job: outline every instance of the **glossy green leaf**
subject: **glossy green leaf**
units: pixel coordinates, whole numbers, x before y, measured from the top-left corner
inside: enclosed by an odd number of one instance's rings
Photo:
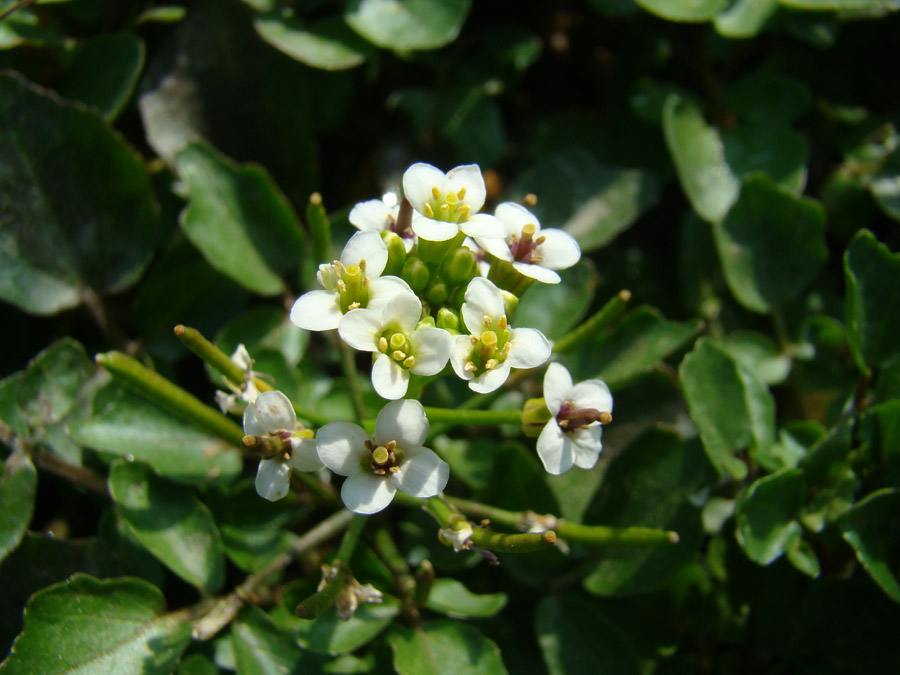
[[[143,41],[131,33],[109,33],[94,37],[85,43],[75,55],[61,90],[62,95],[97,108],[105,119],[113,120],[120,114],[130,98],[144,64],[145,47]]]
[[[60,422],[69,414],[78,401],[79,394],[95,370],[94,364],[87,356],[82,345],[70,338],[63,338],[42,351],[32,359],[18,385],[17,398],[19,406],[29,424],[33,427],[48,425]]]
[[[648,208],[656,201],[659,191],[659,182],[655,175],[645,170],[616,167],[602,164],[589,153],[581,149],[569,149],[546,158],[531,171],[523,175],[514,190],[515,194],[536,193],[540,201],[531,209],[540,220],[542,227],[564,229],[577,239],[583,251],[591,251],[606,245],[627,228]]]
[[[363,63],[372,49],[352,31],[340,17],[333,17],[311,24],[307,24],[293,17],[285,17],[279,14],[260,16],[254,20],[254,27],[259,35],[267,42],[289,56],[309,66],[326,70],[341,70],[355,67]]]
[[[893,253],[867,230],[861,230],[852,240],[845,254],[844,262],[846,289],[846,322],[850,347],[857,364],[867,374],[870,366],[883,364],[896,354],[900,345],[896,338],[900,331],[900,254]]]
[[[430,620],[415,628],[399,627],[388,634],[388,641],[393,651],[394,667],[399,675],[501,675],[507,672],[496,644],[485,636],[475,627],[460,621],[440,620]]]
[[[900,487],[900,400],[894,399],[880,404],[868,410],[865,417],[864,433],[885,470],[885,477],[888,483],[895,487]]]
[[[399,51],[435,49],[455,41],[470,10],[471,0],[351,0],[346,6],[344,18],[348,25],[360,35],[379,47]]]
[[[77,574],[69,580],[38,592],[30,599],[25,615],[25,626],[2,670],[11,673],[41,673],[47,675],[78,672],[87,675],[107,675],[114,672],[139,672],[148,675],[167,675],[171,673],[179,656],[190,640],[191,625],[186,615],[165,614],[165,600],[158,588],[138,579],[98,580],[84,574]]]
[[[127,524],[131,532],[145,548],[182,579],[211,594],[221,588],[224,581],[224,548],[218,531],[209,511],[188,488],[171,483],[157,476],[146,466],[136,462],[128,463],[120,462],[112,466],[109,478],[109,489],[116,503],[118,512]]]
[[[740,498],[736,511],[736,538],[749,558],[762,565],[767,565],[779,558],[793,538],[799,536],[802,529],[799,522],[795,519],[804,503],[805,483],[802,472],[798,469],[786,469],[761,478],[754,482]]]
[[[199,653],[194,653],[187,657],[182,659],[175,672],[175,675],[220,675],[220,671],[218,667],[204,655]]]
[[[649,12],[668,20],[683,22],[701,22],[709,20],[728,6],[727,0],[635,0],[637,4]]]
[[[854,506],[855,495],[861,486],[861,482],[850,467],[846,466],[833,469],[825,485],[818,489],[808,501],[801,520],[805,527],[814,532],[820,532],[829,524],[835,521]]]
[[[800,117],[808,111],[812,98],[810,88],[801,81],[775,70],[759,69],[742,78],[726,94],[726,103],[739,117],[767,123],[788,123]],[[777,6],[776,0],[754,0],[761,8],[766,5]]]
[[[596,269],[590,259],[582,259],[575,267],[561,271],[562,281],[558,284],[534,284],[522,297],[517,307],[514,322],[515,326],[538,328],[551,340],[561,337],[575,327],[584,315],[593,299],[598,280]]]
[[[693,351],[685,357],[679,369],[679,374],[685,398],[710,460],[720,473],[727,473],[739,480],[747,476],[747,466],[735,455],[745,448],[764,448],[774,441],[774,401],[765,386],[746,370],[729,354],[709,340],[701,339]]]
[[[36,471],[27,455],[20,452],[12,452],[3,464],[3,472],[0,476],[0,503],[4,504],[0,512],[0,562],[20,543],[31,520],[34,506],[37,483]]]
[[[483,500],[493,505],[510,510],[520,510],[531,509],[539,513],[558,513],[558,504],[547,483],[547,475],[533,450],[527,449],[521,442],[509,441],[501,444],[493,443],[488,447],[482,446],[481,452],[490,452],[493,456],[493,466]]]
[[[800,134],[778,123],[754,121],[747,121],[732,129],[727,129],[721,132],[726,161],[731,172],[738,178],[744,178],[756,172],[765,173],[775,183],[793,193],[800,193],[806,185],[806,169],[807,143]]]
[[[827,254],[824,241],[825,213],[819,204],[807,198],[797,197],[758,173],[744,181],[739,198],[722,222],[713,229],[723,271],[729,286],[738,301],[746,308],[764,314],[796,298],[814,278],[824,263]]]
[[[61,43],[61,38],[54,28],[42,23],[37,16],[33,7],[21,6],[11,14],[5,17],[0,23],[0,51],[21,46],[33,46],[56,45]],[[3,0],[0,4],[0,10],[5,12],[18,5],[18,0]]]
[[[298,620],[296,631],[296,638],[301,647],[315,653],[336,655],[351,651],[371,641],[389,625],[400,609],[399,601],[389,596],[384,596],[382,603],[365,603],[360,605],[352,617],[346,621],[341,621],[333,610],[329,610],[312,620]]]
[[[480,618],[494,616],[504,608],[507,602],[506,593],[476,594],[467,589],[462,583],[454,579],[444,578],[435,580],[425,605],[429,609],[457,618],[464,618],[475,617]]]
[[[798,533],[787,545],[785,548],[786,557],[794,568],[812,578],[817,578],[821,572],[821,568],[817,557],[811,545]]]
[[[182,483],[193,484],[231,480],[240,473],[243,465],[240,452],[219,438],[211,435],[114,383],[97,396],[94,402],[94,414],[88,418],[70,425],[69,430],[75,440],[84,445],[148,464],[160,475]]]
[[[271,307],[257,307],[235,318],[224,327],[216,337],[215,344],[227,354],[232,354],[239,344],[244,344],[250,353],[254,358],[258,351],[266,349],[278,351],[290,367],[297,366],[309,342],[310,332],[297,329],[285,312]]]
[[[285,289],[279,273],[299,264],[304,248],[304,240],[296,216],[284,196],[261,167],[250,165],[238,166],[206,144],[194,143],[178,154],[176,161],[178,172],[188,185],[189,203],[180,218],[183,231],[204,256],[211,266],[245,287],[262,295],[275,295]]]
[[[0,133],[0,156],[4,157],[4,170],[0,179],[0,192],[19,196],[5,202],[0,214],[0,297],[30,313],[46,315],[81,304],[83,294],[91,289],[100,293],[122,290],[135,282],[150,260],[157,235],[157,214],[147,175],[139,156],[94,113],[77,104],[63,102],[54,95],[16,76],[4,75],[0,77],[0,116],[5,122]]]
[[[760,33],[778,9],[778,0],[737,0],[714,17],[714,25],[718,33],[724,37],[742,39],[751,38]]]
[[[873,493],[861,501],[838,520],[844,539],[853,547],[860,562],[872,578],[891,599],[900,604],[900,581],[897,576],[898,564],[900,564],[900,521],[897,516],[900,505],[900,490],[892,489],[884,489]]]
[[[743,368],[752,373],[759,380],[769,385],[779,384],[785,381],[790,371],[791,365],[791,358],[779,350],[773,340],[764,334],[750,331],[737,331],[730,333],[721,340],[720,344]]]
[[[817,440],[802,460],[800,466],[808,482],[813,485],[824,481],[835,470],[836,466],[842,465],[852,449],[852,432],[855,420],[851,417],[842,421],[826,434]]]
[[[238,675],[278,675],[289,673],[318,670],[321,666],[316,657],[298,648],[291,636],[279,629],[263,611],[253,606],[247,606],[231,627],[231,640],[234,648],[235,664]]]
[[[625,675],[636,675],[641,672],[637,655],[628,638],[616,624],[611,620],[591,601],[574,595],[544,596],[537,605],[535,612],[535,630],[548,671],[552,675],[562,675],[575,672],[594,673],[615,673]]]

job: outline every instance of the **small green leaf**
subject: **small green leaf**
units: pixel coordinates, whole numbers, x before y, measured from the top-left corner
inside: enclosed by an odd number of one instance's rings
[[[238,675],[280,675],[286,673],[318,671],[321,666],[320,659],[298,648],[291,636],[279,629],[263,611],[253,606],[247,606],[231,627],[231,640],[234,648],[235,664]]]
[[[575,327],[583,316],[593,299],[598,280],[596,269],[590,259],[582,259],[576,266],[561,272],[562,280],[560,284],[534,284],[522,298],[516,310],[514,322],[516,326],[537,328],[552,340],[560,337]]]
[[[454,579],[436,579],[425,605],[429,609],[457,618],[476,617],[480,618],[493,616],[502,610],[508,601],[505,593],[483,594],[475,594],[470,591],[460,582]]]
[[[774,441],[774,402],[766,387],[747,371],[729,354],[708,339],[701,339],[693,351],[685,357],[679,369],[681,384],[692,417],[697,426],[709,458],[720,473],[727,473],[738,479],[745,478],[748,467],[735,455],[746,447],[765,448]]]
[[[900,604],[900,581],[897,576],[897,571],[900,564],[900,520],[896,517],[900,509],[900,489],[884,489],[873,493],[858,503],[838,520],[844,539],[853,547],[860,562],[872,578],[891,599]]]
[[[718,33],[725,37],[737,39],[752,38],[761,32],[778,8],[778,0],[737,0],[714,17],[714,25]]]
[[[201,589],[211,593],[220,589],[224,581],[224,548],[218,531],[209,510],[197,499],[189,488],[176,485],[158,477],[144,464],[119,462],[112,466],[109,478],[109,487],[119,513],[141,544],[164,564],[184,580]]]
[[[738,541],[750,559],[762,565],[768,565],[782,555],[793,538],[800,535],[801,527],[795,518],[804,504],[805,483],[802,471],[798,469],[786,469],[761,478],[752,484],[742,496],[737,506],[736,513],[737,526],[736,535]]]
[[[436,49],[455,41],[470,10],[471,0],[351,0],[346,6],[344,18],[348,25],[360,35],[379,47],[399,51]]]
[[[348,621],[341,621],[333,610],[327,611],[312,620],[297,620],[296,639],[302,648],[318,653],[335,655],[351,651],[371,641],[388,626],[399,612],[400,604],[396,598],[385,595],[381,603],[362,603]]]
[[[143,41],[131,33],[109,33],[94,37],[81,46],[73,60],[61,90],[62,95],[97,108],[106,120],[114,120],[122,111],[130,98],[144,64],[145,47]]]
[[[178,154],[176,161],[178,172],[188,185],[189,203],[180,218],[182,228],[190,240],[202,253],[212,267],[249,289],[261,295],[275,295],[283,291],[284,285],[278,274],[298,265],[304,252],[304,240],[296,217],[288,202],[265,171],[260,166],[235,164],[206,144],[193,143]]]
[[[789,542],[785,548],[785,553],[788,560],[797,570],[810,577],[815,578],[819,577],[821,570],[818,559],[812,547],[807,541],[803,539],[799,531],[798,534]]]
[[[19,406],[28,422],[33,427],[43,426],[57,423],[63,420],[77,403],[79,394],[86,383],[95,371],[95,366],[87,356],[81,344],[70,338],[63,338],[43,350],[32,359],[19,383],[17,395]]]
[[[776,123],[751,120],[722,132],[722,139],[726,160],[731,171],[736,177],[745,177],[755,172],[763,172],[780,186],[792,193],[801,193],[806,183],[806,167],[807,143],[802,136],[785,126]]]
[[[808,86],[799,80],[774,70],[759,69],[742,78],[727,93],[725,102],[739,117],[769,123],[788,123],[800,117],[807,112],[813,97]],[[750,4],[756,3],[761,8],[768,5],[773,8],[778,4],[773,0],[751,0]]]
[[[790,372],[791,364],[791,358],[779,350],[772,339],[763,334],[750,331],[736,331],[730,333],[721,340],[720,345],[743,367],[761,381],[769,385],[774,385],[783,383]]]
[[[687,22],[703,22],[711,19],[728,6],[728,0],[635,0],[640,6],[649,12],[670,21]]]
[[[289,56],[309,66],[326,70],[341,70],[355,67],[363,63],[372,49],[352,31],[340,17],[333,17],[311,24],[306,24],[298,19],[277,14],[258,17],[254,21],[254,27],[259,35],[267,42]]]
[[[77,574],[69,580],[38,592],[31,598],[26,609],[24,630],[14,644],[11,655],[2,665],[7,672],[34,673],[49,675],[78,672],[87,675],[104,675],[120,672],[166,675],[174,670],[176,661],[190,640],[191,626],[185,615],[165,614],[165,600],[161,592],[152,585],[138,579],[98,580],[84,574]]]
[[[33,514],[37,482],[36,470],[27,455],[20,452],[12,452],[3,464],[3,472],[0,476],[0,502],[4,506],[0,510],[0,562],[16,547],[24,535]]]
[[[860,369],[868,374],[870,366],[883,364],[896,354],[900,345],[896,338],[900,331],[900,254],[893,253],[867,230],[860,230],[852,240],[846,252],[844,261],[846,288],[846,322],[851,350]]]
[[[638,675],[641,671],[635,650],[622,630],[612,621],[591,601],[572,595],[546,596],[541,599],[535,611],[535,631],[550,675],[564,675],[568,673],[614,673],[624,675]]]
[[[389,633],[387,638],[394,654],[394,667],[399,675],[501,675],[507,672],[496,644],[487,638],[474,626],[459,621],[441,620],[431,620],[416,628],[399,627]]]

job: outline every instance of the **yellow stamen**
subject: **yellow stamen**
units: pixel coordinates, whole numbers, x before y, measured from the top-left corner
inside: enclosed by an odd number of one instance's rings
[[[424,207],[426,216],[433,219],[434,217],[434,213],[430,205],[425,203]]]
[[[507,342],[501,349],[501,353],[505,356],[508,354],[511,348],[511,343]]]
[[[507,327],[508,323],[506,318],[504,314],[498,321],[497,325],[499,330],[505,330]]]
[[[404,360],[402,365],[406,368],[410,368],[415,365],[416,360],[414,356],[410,356]]]
[[[386,353],[389,347],[388,340],[382,336],[379,340],[378,344],[378,348],[381,353]]]
[[[362,305],[357,301],[353,302],[348,305],[348,311],[351,310],[359,308]]]
[[[464,365],[464,370],[469,372],[473,372],[476,370],[476,366],[473,361],[469,361]]]
[[[397,444],[396,441],[392,440],[384,444],[384,447],[390,452],[392,452],[395,448]]]
[[[470,341],[473,346],[478,344],[477,343],[479,342],[479,338],[474,335],[469,335]]]
[[[465,186],[464,186],[460,188],[460,189],[456,194],[457,198],[460,200],[464,199],[466,192],[467,191]]]
[[[407,358],[407,356],[405,352],[399,350],[395,350],[392,355],[395,360],[398,361],[402,361]]]
[[[492,325],[493,321],[491,317],[487,315],[484,315],[483,319],[483,323],[486,328],[488,328]]]
[[[346,283],[342,280],[338,280],[336,284],[337,287],[340,293],[345,293],[347,289]]]
[[[436,186],[433,186],[431,191],[434,200],[438,200],[442,197],[442,193],[440,189]]]
[[[457,208],[457,213],[461,221],[469,220],[468,219],[470,211],[470,207],[468,205],[464,205]]]
[[[441,214],[446,216],[449,212],[449,204],[445,203],[443,203],[440,207]]]
[[[601,412],[599,422],[603,425],[608,424],[612,422],[612,415],[608,412]]]
[[[490,370],[496,367],[497,363],[498,363],[496,359],[489,359],[485,364],[485,368],[486,370]]]

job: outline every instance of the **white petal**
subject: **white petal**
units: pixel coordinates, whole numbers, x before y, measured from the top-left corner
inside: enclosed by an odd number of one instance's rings
[[[262,435],[281,430],[286,430],[292,433],[296,428],[296,416],[290,401],[281,391],[265,391],[259,395],[254,403],[248,406],[244,414],[244,433],[250,435]]]
[[[429,432],[429,424],[422,404],[415,400],[407,399],[388,403],[378,414],[376,419],[374,439],[381,445],[395,440],[400,448],[411,448],[421,446]]]
[[[408,293],[397,293],[386,303],[382,315],[382,324],[385,328],[400,329],[402,333],[409,334],[413,332],[422,314],[422,302],[412,291]]]
[[[406,455],[398,473],[391,476],[391,480],[404,492],[412,496],[420,498],[426,498],[434,496],[445,488],[449,477],[449,465],[445,462],[435,453],[426,447],[406,448]]]
[[[585,469],[590,469],[594,467],[597,461],[602,448],[601,438],[602,434],[602,426],[599,424],[592,424],[585,429],[577,429],[567,434],[571,439],[575,446],[575,454],[574,461],[575,465]]]
[[[290,314],[291,321],[300,328],[312,331],[320,331],[336,329],[343,315],[340,306],[339,294],[335,291],[319,290],[314,290],[301,295],[294,304]]]
[[[266,500],[275,501],[282,499],[288,494],[292,469],[290,463],[279,458],[264,459],[260,461],[255,482],[257,493]]]
[[[496,367],[469,381],[469,388],[477,393],[489,393],[501,387],[507,380],[510,373],[510,365],[507,360]]]
[[[327,424],[320,428],[316,435],[318,454],[323,464],[336,473],[343,475],[350,475],[361,471],[361,462],[371,454],[364,444],[370,439],[368,435],[361,427],[354,424],[341,421],[335,421]]]
[[[479,237],[476,241],[478,245],[488,253],[501,260],[512,261],[513,257],[508,244],[505,239],[499,238],[487,238]]]
[[[386,276],[373,279],[369,281],[369,298],[366,309],[380,310],[391,298],[400,293],[414,293],[407,283],[398,277],[392,276]]]
[[[484,322],[485,316],[490,317],[492,325],[496,325],[500,318],[506,315],[502,296],[499,290],[493,283],[486,279],[478,277],[473,279],[469,284],[465,293],[465,301],[462,306],[461,311],[464,323],[470,332],[478,336],[486,329]]]
[[[592,408],[602,412],[612,412],[613,406],[613,400],[609,389],[604,381],[596,379],[581,382],[575,385],[571,393],[571,399],[575,404],[577,408]]]
[[[396,492],[396,485],[386,477],[367,473],[358,473],[347,478],[342,486],[341,493],[342,500],[348,509],[357,513],[367,515],[381,511],[391,502]]]
[[[470,380],[474,377],[470,371],[465,370],[465,365],[471,358],[473,348],[468,335],[459,335],[452,338],[450,349],[450,362],[453,369],[457,376],[465,380]]]
[[[426,326],[415,331],[409,337],[415,359],[415,363],[410,370],[414,374],[426,376],[435,375],[441,371],[446,366],[450,353],[451,336],[448,331],[438,328]]]
[[[556,229],[547,229],[539,232],[546,240],[537,247],[539,255],[543,258],[541,266],[555,270],[566,269],[576,264],[581,256],[581,250],[576,240],[565,231]]]
[[[480,167],[476,164],[457,166],[447,173],[444,181],[439,185],[445,194],[451,192],[458,193],[463,186],[466,190],[462,203],[470,206],[471,212],[474,213],[480,210],[484,204],[486,197],[486,187]]]
[[[566,401],[571,400],[571,391],[573,387],[571,375],[563,365],[554,362],[549,365],[545,373],[543,384],[543,392],[545,401],[550,412],[555,416]]]
[[[457,235],[459,231],[459,227],[456,223],[435,220],[422,215],[414,215],[411,223],[411,227],[414,233],[421,238],[430,241],[445,241],[451,239]]]
[[[528,224],[532,224],[536,227],[537,231],[541,230],[540,222],[536,216],[522,205],[514,202],[503,202],[496,207],[495,212],[495,216],[503,223],[506,235],[514,234],[521,237],[523,227]]]
[[[513,262],[513,267],[521,274],[525,276],[536,280],[542,283],[552,284],[556,284],[560,282],[561,278],[556,272],[552,270],[537,264],[531,264],[519,262]]]
[[[459,224],[459,229],[469,236],[482,238],[495,239],[499,239],[503,238],[505,234],[503,224],[496,218],[488,214],[479,213],[471,216],[465,221]]]
[[[575,457],[575,447],[558,425],[552,418],[545,426],[537,440],[537,451],[546,471],[551,474],[558,475],[567,471],[574,465]]]
[[[389,400],[394,400],[402,398],[407,393],[410,376],[408,371],[403,368],[395,361],[386,354],[379,354],[372,366],[371,376],[373,387],[378,395]]]
[[[368,278],[375,278],[380,276],[386,265],[388,257],[387,246],[382,239],[380,233],[369,231],[365,232],[358,232],[349,239],[341,255],[341,263],[347,266],[357,264],[358,265],[365,259],[365,273]]]
[[[534,368],[544,363],[549,359],[552,349],[550,341],[539,330],[528,328],[519,328],[511,331],[510,339],[511,345],[506,361],[512,366],[518,368]]]
[[[316,471],[324,467],[318,455],[316,440],[299,436],[295,436],[290,439],[292,448],[291,459],[291,466],[296,470],[305,472]]]
[[[383,329],[381,312],[373,309],[354,309],[344,315],[338,327],[338,331],[342,340],[355,349],[362,351],[378,352],[378,340]]]
[[[380,199],[373,199],[364,202],[358,203],[351,209],[348,218],[350,223],[362,231],[374,231],[379,232],[389,228],[391,222],[390,215],[390,208]]]
[[[402,179],[404,195],[416,211],[420,213],[425,213],[424,205],[432,200],[432,187],[440,188],[444,184],[445,174],[434,166],[426,163],[415,163],[408,168],[404,174]]]

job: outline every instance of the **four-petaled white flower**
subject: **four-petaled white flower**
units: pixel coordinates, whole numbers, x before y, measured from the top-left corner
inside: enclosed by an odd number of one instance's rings
[[[244,434],[260,438],[262,451],[271,456],[264,456],[260,462],[255,483],[258,494],[269,501],[276,501],[287,496],[292,469],[303,471],[316,471],[323,466],[318,456],[315,442],[306,430],[298,430],[295,412],[288,398],[281,391],[267,391],[259,394],[255,401],[245,409],[243,420]]]
[[[423,498],[435,496],[444,489],[449,477],[449,466],[431,450],[422,446],[430,427],[423,406],[416,400],[401,400],[388,403],[377,415],[373,439],[358,425],[340,421],[326,424],[316,433],[320,460],[333,472],[347,477],[341,489],[342,500],[349,510],[362,514],[371,514],[382,510],[390,503],[398,489],[414,497]]]
[[[494,239],[478,237],[477,242],[481,247],[496,258],[510,262],[515,269],[523,275],[544,283],[555,284],[560,282],[560,277],[554,270],[566,269],[577,263],[581,255],[580,247],[575,239],[565,231],[557,229],[542,229],[538,220],[532,213],[522,206],[513,202],[504,202],[496,207],[495,216],[503,224],[505,232],[503,239]]]
[[[377,232],[388,231],[397,233],[402,238],[407,252],[411,250],[415,243],[414,233],[409,229],[398,231],[397,224],[400,208],[397,196],[394,192],[387,192],[379,199],[374,199],[358,203],[351,209],[348,218],[351,224],[361,231],[370,231]]]
[[[324,289],[310,291],[301,296],[293,305],[290,315],[291,321],[300,328],[312,331],[331,330],[337,328],[345,313],[359,307],[377,307],[398,292],[411,292],[409,286],[401,279],[391,276],[379,277],[387,264],[388,256],[387,247],[378,232],[359,232],[352,236],[343,250],[340,260],[318,266],[317,280]]]
[[[444,241],[454,238],[460,230],[471,237],[499,238],[503,236],[503,226],[495,217],[488,214],[476,213],[483,207],[486,197],[486,188],[480,168],[474,164],[456,167],[446,174],[430,164],[416,163],[409,167],[403,177],[403,188],[405,196],[415,210],[411,226],[416,235],[428,241]]]
[[[571,376],[565,367],[557,363],[551,363],[545,374],[543,388],[545,402],[553,417],[548,421],[537,440],[537,451],[546,470],[550,473],[556,475],[566,472],[573,466],[589,469],[595,465],[602,448],[601,440],[602,424],[611,421],[612,397],[608,387],[602,380],[596,379],[587,380],[574,385]]]
[[[422,315],[422,303],[416,295],[411,292],[395,294],[382,308],[353,309],[345,315],[339,326],[339,336],[354,349],[378,353],[373,365],[371,377],[374,389],[382,397],[388,399],[399,399],[406,394],[411,373],[425,376],[437,374],[443,369],[449,359],[451,336],[447,331],[431,326],[416,327]]]
[[[551,344],[539,330],[528,328],[514,329],[508,325],[503,298],[499,289],[491,282],[482,278],[475,278],[468,285],[461,311],[464,324],[471,334],[455,336],[451,347],[450,362],[457,375],[468,382],[469,388],[478,393],[488,393],[500,387],[508,378],[511,368],[533,368],[545,363],[551,353]]]

